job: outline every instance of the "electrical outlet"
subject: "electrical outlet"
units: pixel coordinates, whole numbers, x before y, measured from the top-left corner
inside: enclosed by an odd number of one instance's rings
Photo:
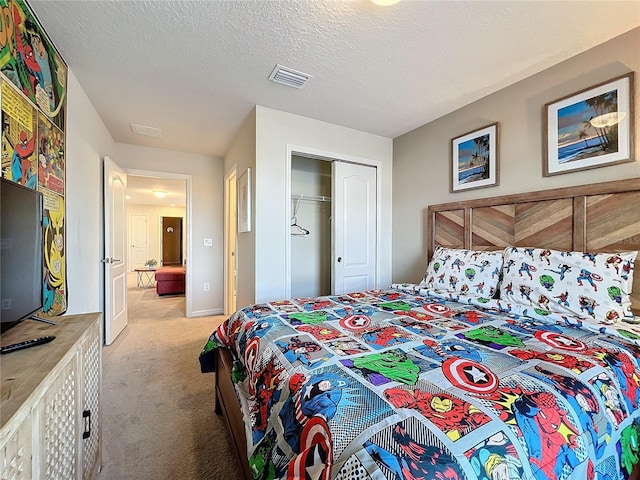
[[[210,289],[210,284],[208,283],[204,283],[204,291],[209,291]]]

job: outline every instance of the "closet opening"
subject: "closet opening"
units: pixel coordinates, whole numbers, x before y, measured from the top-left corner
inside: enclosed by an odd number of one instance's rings
[[[329,295],[331,290],[331,161],[309,158],[298,155],[291,155],[291,241],[290,245],[291,265],[291,294],[292,298]]]
[[[289,233],[287,241],[288,279],[288,298],[315,297],[376,288],[378,267],[379,184],[377,163],[361,159],[343,158],[337,155],[295,149],[290,151],[289,179],[290,213]]]

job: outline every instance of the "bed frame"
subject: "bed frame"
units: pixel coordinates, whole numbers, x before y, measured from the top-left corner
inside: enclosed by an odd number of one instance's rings
[[[591,253],[640,250],[640,177],[632,179],[464,201],[429,206],[427,210],[427,235],[426,244],[427,258],[430,258],[436,245],[477,250],[498,250],[510,245],[537,247],[561,250],[586,251]],[[223,415],[232,438],[244,478],[252,480],[247,458],[245,433],[240,406],[231,381],[232,357],[226,349],[216,349],[216,412]],[[631,293],[633,311],[640,316],[640,258],[635,263],[634,276],[635,292]],[[640,480],[640,464],[633,471],[630,480]]]

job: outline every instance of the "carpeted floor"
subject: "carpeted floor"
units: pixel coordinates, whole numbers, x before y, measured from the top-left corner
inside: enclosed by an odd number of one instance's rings
[[[103,349],[102,416],[103,421],[102,442],[102,469],[98,480],[154,479],[199,480],[215,479],[233,480],[241,478],[223,421],[214,411],[212,374],[202,374],[199,369],[198,356],[209,335],[225,317],[184,318],[184,296],[157,297],[154,289],[140,289],[135,287],[135,278],[131,277],[128,290],[129,324],[112,345]]]

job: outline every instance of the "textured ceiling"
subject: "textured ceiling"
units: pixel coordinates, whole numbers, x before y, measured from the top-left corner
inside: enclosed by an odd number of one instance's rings
[[[640,25],[640,1],[403,1],[391,7],[380,7],[368,1],[264,1],[260,0],[162,1],[29,0],[41,21],[116,141],[218,156],[223,156],[242,121],[256,104],[390,137],[404,133]],[[271,83],[267,78],[277,62],[314,76],[302,90]],[[140,137],[130,132],[130,122],[162,128],[163,138]]]

